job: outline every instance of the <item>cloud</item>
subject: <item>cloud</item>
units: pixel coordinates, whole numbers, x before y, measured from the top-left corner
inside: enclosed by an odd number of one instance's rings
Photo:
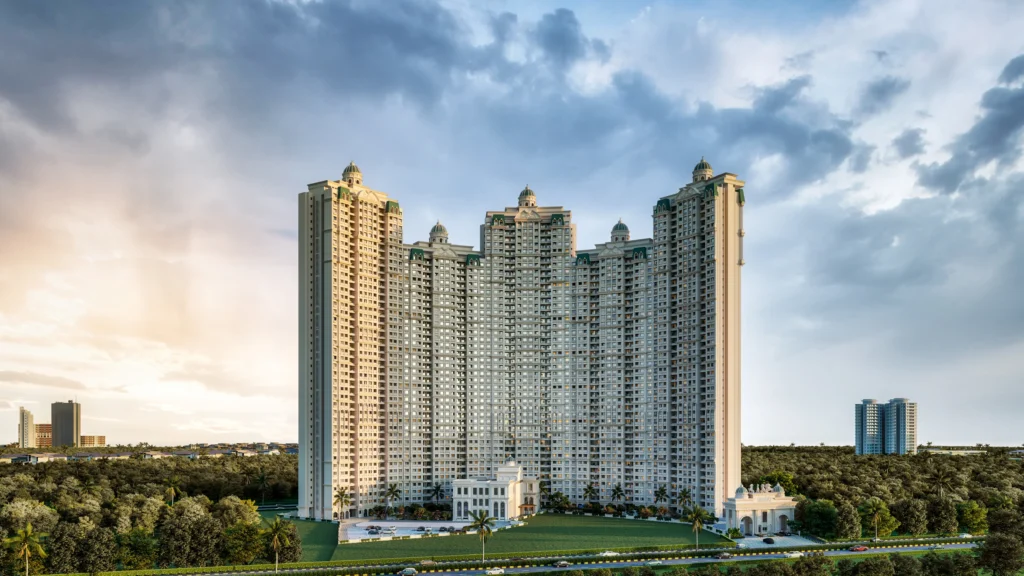
[[[6,382],[64,389],[85,390],[86,386],[82,383],[78,381],[63,377],[30,372],[21,372],[6,370],[0,371],[0,382]]]
[[[12,401],[8,400],[0,400],[0,411],[12,411],[17,409],[17,407]]]
[[[910,86],[910,79],[887,76],[872,81],[865,86],[857,106],[857,114],[864,116],[877,114],[888,109],[899,95],[903,94]]]
[[[985,91],[980,103],[982,114],[968,131],[958,136],[950,145],[951,157],[944,162],[916,166],[920,185],[944,193],[952,193],[958,190],[977,170],[994,161],[1004,168],[1012,165],[1021,155],[1019,139],[1024,123],[1024,86],[1015,88],[998,86]],[[1017,79],[1021,76],[1022,56],[1018,56],[1007,64],[1000,75],[1001,82],[1006,83],[1006,79]]]
[[[917,128],[918,129],[906,129],[899,135],[893,139],[892,144],[896,151],[900,159],[905,159],[925,153],[925,146],[923,136],[925,130]]]
[[[866,172],[870,165],[871,159],[876,147],[871,145],[862,144],[856,147],[850,158],[850,170],[855,173],[860,174]]]

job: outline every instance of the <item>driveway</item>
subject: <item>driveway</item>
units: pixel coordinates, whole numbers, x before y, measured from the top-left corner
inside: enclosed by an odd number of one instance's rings
[[[737,544],[743,544],[746,549],[761,551],[763,549],[768,549],[782,547],[798,547],[819,545],[819,543],[804,537],[798,536],[772,536],[776,544],[765,544],[762,538],[754,537],[748,537],[736,540]]]

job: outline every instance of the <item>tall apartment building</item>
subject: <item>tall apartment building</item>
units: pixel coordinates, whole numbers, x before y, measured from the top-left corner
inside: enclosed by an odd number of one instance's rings
[[[739,486],[740,326],[743,184],[732,174],[715,175],[703,159],[693,172],[693,181],[654,204],[654,238],[634,240],[623,222],[614,225],[608,243],[578,251],[572,213],[560,206],[539,207],[536,193],[527,186],[515,206],[487,212],[480,228],[481,250],[449,243],[447,230],[438,222],[425,241],[402,244],[402,215],[396,201],[363,185],[361,172],[351,163],[340,180],[314,183],[299,197],[300,211],[300,516],[320,519],[334,516],[333,493],[342,486],[354,497],[349,513],[363,514],[381,503],[388,484],[398,484],[403,502],[428,501],[431,487],[458,479],[490,477],[508,460],[514,459],[529,477],[538,477],[579,503],[588,484],[595,485],[605,502],[620,483],[629,502],[650,504],[661,485],[674,495],[688,489],[695,502],[720,515],[723,501]]]
[[[34,418],[32,413],[23,407],[19,407],[18,430],[18,448],[33,448],[37,447],[36,440]]]
[[[47,448],[52,447],[52,424],[35,424],[36,446],[38,448]]]
[[[914,454],[917,450],[917,405],[904,398],[895,398],[884,405],[873,399],[864,399],[861,404],[855,405],[855,450],[857,455],[872,454]]]
[[[80,404],[71,400],[68,401],[52,403],[51,407],[52,447],[70,446],[75,447],[79,446],[81,436],[80,429],[81,416],[80,411]]]

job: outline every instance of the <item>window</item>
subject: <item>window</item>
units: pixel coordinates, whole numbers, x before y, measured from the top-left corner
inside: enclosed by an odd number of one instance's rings
[[[762,512],[762,522],[766,522],[768,521],[768,517],[767,512]]]

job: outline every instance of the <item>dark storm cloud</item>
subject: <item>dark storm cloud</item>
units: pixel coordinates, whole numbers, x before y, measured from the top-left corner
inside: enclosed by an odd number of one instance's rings
[[[572,10],[561,8],[552,13],[543,15],[534,32],[536,44],[552,62],[561,67],[566,67],[580,60],[586,55],[589,42],[582,32],[579,22]]]
[[[857,108],[858,115],[872,115],[887,110],[899,95],[905,92],[910,87],[910,80],[891,76],[887,76],[875,80],[866,85],[862,93]]]
[[[925,144],[923,139],[924,129],[906,129],[899,135],[893,139],[892,144],[896,151],[900,159],[906,159],[923,153]]]
[[[872,156],[876,148],[875,146],[865,144],[861,144],[856,146],[854,151],[850,157],[849,167],[852,172],[860,174],[865,172],[869,168]]]
[[[919,184],[943,193],[954,193],[969,181],[975,171],[995,160],[1002,167],[1011,166],[1020,156],[1020,136],[1024,123],[1024,87],[1014,87],[997,86],[985,92],[980,103],[982,114],[970,130],[956,138],[950,146],[951,157],[943,163],[934,163],[917,166]],[[1008,63],[999,77],[1002,84],[1012,83],[1024,73],[1024,56],[1018,56]]]

